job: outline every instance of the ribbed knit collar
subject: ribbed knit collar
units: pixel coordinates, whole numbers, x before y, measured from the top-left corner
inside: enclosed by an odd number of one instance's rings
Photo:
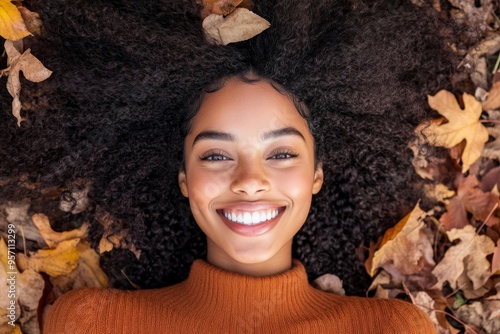
[[[199,306],[214,307],[224,310],[232,306],[240,305],[240,307],[251,309],[264,307],[270,311],[275,307],[292,308],[288,311],[294,312],[294,308],[303,306],[308,303],[313,288],[308,284],[306,270],[299,260],[294,260],[292,268],[285,272],[277,275],[261,277],[254,277],[225,271],[202,260],[196,260],[193,264],[188,279],[184,282],[186,288],[185,292],[188,299],[194,298],[199,302]]]

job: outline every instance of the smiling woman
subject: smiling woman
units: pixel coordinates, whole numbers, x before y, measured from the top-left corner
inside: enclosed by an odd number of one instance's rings
[[[108,231],[124,233],[141,252],[138,259],[130,251],[117,248],[100,256],[112,288],[131,289],[131,283],[144,289],[136,291],[81,289],[67,293],[55,302],[45,323],[45,333],[432,333],[434,328],[424,313],[405,301],[336,296],[311,288],[309,280],[327,272],[340,276],[349,295],[363,295],[370,282],[355,249],[367,244],[404,216],[419,197],[407,142],[413,137],[413,129],[428,113],[424,97],[446,86],[455,60],[447,46],[454,43],[452,33],[445,42],[437,33],[446,36],[453,29],[406,1],[382,0],[280,0],[254,1],[254,12],[271,23],[270,28],[249,40],[224,46],[210,44],[203,31],[198,0],[117,1],[43,0],[28,2],[43,18],[46,36],[26,40],[26,45],[55,74],[35,87],[23,84],[24,121],[19,129],[4,99],[0,122],[0,198],[39,198],[55,189],[64,189],[66,203],[77,180],[88,185],[90,206],[84,213],[59,212],[60,204],[38,210],[65,226],[84,221],[90,222],[90,239],[96,246],[103,235],[102,211],[113,218]]]
[[[185,168],[178,174],[182,194],[188,198],[194,218],[207,237],[207,261],[226,270],[254,276],[278,274],[290,268],[292,259],[292,239],[305,222],[310,208],[312,195],[318,193],[324,180],[322,166],[315,164],[314,139],[305,120],[299,113],[290,98],[274,89],[272,85],[263,79],[249,84],[235,77],[227,80],[221,90],[206,95],[196,115],[192,120],[190,130],[184,141]]]

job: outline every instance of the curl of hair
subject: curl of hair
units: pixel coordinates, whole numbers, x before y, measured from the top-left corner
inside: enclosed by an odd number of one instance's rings
[[[91,238],[96,246],[103,230],[96,214],[100,209],[110,213],[121,228],[125,227],[141,254],[140,261],[128,250],[114,250],[101,256],[101,262],[114,287],[131,288],[122,271],[132,281],[145,288],[169,285],[185,279],[193,259],[206,256],[204,236],[191,217],[188,205],[178,189],[177,176],[182,155],[183,138],[178,130],[183,118],[206,87],[224,77],[246,73],[251,69],[260,76],[276,82],[308,107],[326,177],[323,189],[313,200],[310,216],[294,240],[294,256],[302,260],[312,278],[325,273],[335,273],[342,279],[348,294],[363,294],[369,282],[362,264],[356,257],[356,248],[377,237],[396,222],[417,202],[418,190],[413,186],[417,179],[411,165],[411,153],[406,147],[416,125],[429,114],[425,96],[447,86],[455,61],[438,32],[448,29],[446,25],[405,1],[289,0],[256,0],[254,12],[271,22],[270,28],[252,39],[226,46],[210,45],[205,39],[199,15],[200,9],[195,0],[157,0],[153,1],[119,0],[88,1],[40,0],[28,4],[41,14],[46,32],[45,37],[27,38],[26,45],[54,74],[47,81],[36,84],[24,81],[22,100],[26,119],[19,128],[10,112],[10,101],[3,90],[0,136],[0,197],[6,199],[39,196],[36,190],[46,187],[67,187],[77,180],[89,181],[91,205],[77,217],[91,222]],[[27,182],[37,185],[37,189],[22,187]],[[64,219],[71,220],[73,215],[67,213]]]

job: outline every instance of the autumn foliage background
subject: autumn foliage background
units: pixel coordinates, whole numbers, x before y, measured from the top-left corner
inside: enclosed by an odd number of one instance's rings
[[[500,77],[500,24],[498,3],[492,1],[454,0],[429,2],[413,0],[414,4],[436,12],[444,18],[453,18],[484,38],[467,50],[450,45],[463,60],[457,73],[450,79],[455,91],[441,91],[428,98],[429,107],[436,111],[436,117],[422,124],[415,130],[418,138],[407,145],[414,153],[413,164],[416,172],[425,180],[425,195],[410,213],[379,240],[366,248],[365,269],[374,278],[367,295],[383,298],[407,298],[427,312],[439,333],[500,333],[500,327]],[[18,202],[0,203],[0,281],[5,282],[9,272],[8,225],[14,224],[22,241],[16,243],[17,317],[14,328],[6,323],[9,301],[2,285],[0,299],[0,333],[40,333],[40,323],[53,301],[69,290],[84,286],[106,287],[109,281],[99,265],[99,255],[115,248],[129,249],[139,260],[141,253],[128,236],[126,229],[117,232],[111,228],[114,218],[100,208],[96,208],[104,233],[96,250],[87,243],[87,223],[68,231],[54,231],[47,216],[41,213],[28,214],[29,209],[43,204],[45,198],[59,198],[61,189],[45,189],[38,203]],[[52,74],[29,50],[24,50],[22,41],[25,36],[43,34],[43,24],[36,13],[31,12],[18,1],[0,0],[0,33],[5,40],[3,61],[6,66],[0,73],[12,98],[12,113],[19,123],[23,121],[19,96],[21,88],[20,71],[27,80],[40,83]],[[253,16],[262,26],[243,27],[242,13],[251,12],[252,1],[217,1],[205,0],[203,16],[206,33],[220,38],[217,43],[224,44],[240,39],[251,30],[255,34],[264,29],[266,24]],[[86,210],[88,188],[83,187],[71,196],[78,202],[65,209],[75,213]],[[317,285],[334,293],[343,293],[338,280],[323,276],[317,281]],[[240,27],[241,34],[236,36],[223,32],[226,26]],[[140,289],[138,282],[129,282]]]

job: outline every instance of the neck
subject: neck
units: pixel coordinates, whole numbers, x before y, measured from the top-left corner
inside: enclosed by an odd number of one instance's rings
[[[286,245],[277,253],[270,258],[262,260],[254,259],[247,261],[239,261],[233,258],[226,253],[209,240],[207,242],[207,262],[226,271],[257,277],[264,276],[270,276],[282,273],[288,270],[292,267],[291,242]]]

